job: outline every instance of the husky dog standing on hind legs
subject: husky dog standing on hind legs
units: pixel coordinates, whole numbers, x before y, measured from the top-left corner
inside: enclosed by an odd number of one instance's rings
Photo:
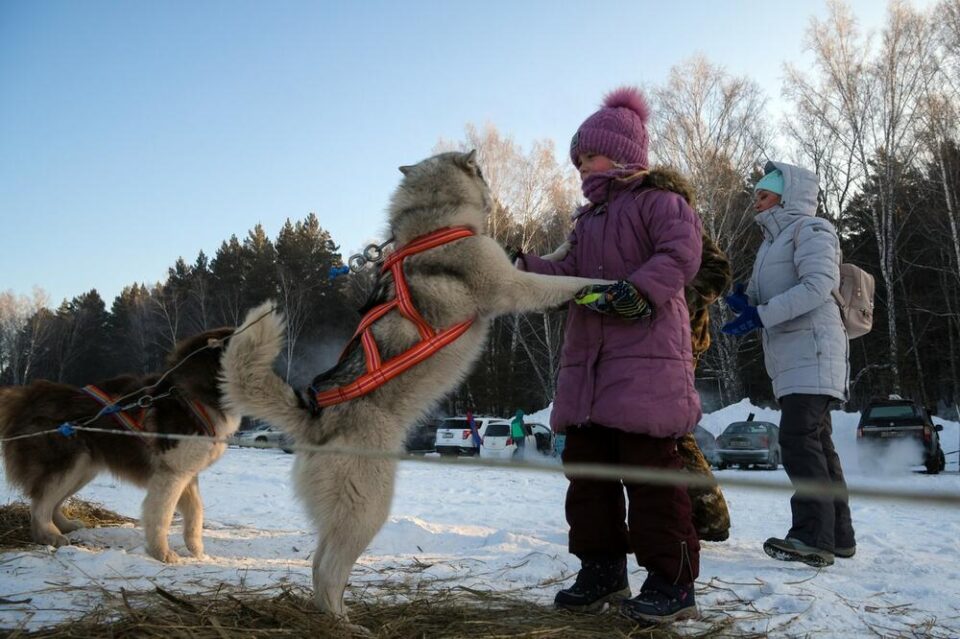
[[[532,274],[514,268],[500,244],[483,233],[493,201],[474,154],[449,152],[400,169],[404,176],[389,206],[389,230],[398,248],[389,256],[363,313],[370,310],[336,366],[317,377],[308,391],[298,393],[271,369],[284,339],[283,316],[269,312],[269,303],[251,311],[243,327],[228,345],[224,356],[222,389],[228,405],[239,412],[269,421],[293,435],[298,443],[400,452],[409,427],[463,380],[482,351],[492,318],[505,314],[545,310],[571,300],[582,287],[612,281]],[[392,500],[396,460],[298,451],[294,469],[296,490],[314,521],[319,537],[313,561],[314,598],[319,609],[345,617],[343,597],[352,566],[385,522]],[[414,357],[425,348],[432,354],[391,378],[388,373],[395,361]],[[371,372],[389,380],[373,388],[360,388]],[[456,235],[439,244],[433,240],[450,232]],[[438,349],[424,346],[437,340],[444,342]]]

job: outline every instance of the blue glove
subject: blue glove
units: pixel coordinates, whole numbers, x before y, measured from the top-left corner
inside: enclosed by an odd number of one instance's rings
[[[734,336],[741,336],[746,334],[763,326],[756,307],[747,305],[741,314],[733,320],[725,324],[721,328],[721,332]]]
[[[729,308],[738,314],[743,313],[746,308],[749,307],[749,300],[745,292],[745,286],[743,282],[739,282],[735,284],[733,292],[725,297],[724,299]]]

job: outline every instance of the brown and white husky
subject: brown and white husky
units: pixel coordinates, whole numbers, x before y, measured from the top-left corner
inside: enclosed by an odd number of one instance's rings
[[[447,227],[467,226],[477,234],[407,257],[402,268],[416,309],[428,324],[440,331],[473,318],[471,328],[432,356],[362,397],[323,408],[312,407],[310,395],[295,391],[271,369],[284,340],[283,316],[269,312],[269,304],[250,312],[244,327],[228,344],[223,360],[225,401],[233,410],[269,421],[292,434],[298,443],[400,452],[409,427],[463,380],[482,351],[491,320],[499,315],[548,309],[568,301],[585,285],[612,282],[571,277],[554,277],[517,271],[496,241],[483,234],[493,200],[472,153],[450,153],[434,156],[412,166],[400,167],[404,176],[389,207],[389,230],[399,251],[411,241]],[[296,489],[311,515],[320,536],[313,560],[314,598],[321,610],[344,616],[343,595],[352,566],[387,519],[392,498],[396,461],[356,456],[337,456],[309,451],[297,453],[294,472]],[[393,310],[373,323],[373,334],[383,360],[405,352],[421,340],[416,324]],[[364,349],[354,341],[337,366],[314,379],[312,392],[339,387],[353,381],[366,370]],[[369,308],[396,298],[395,283],[390,275],[382,275],[367,305]]]
[[[160,382],[160,375],[117,377],[82,388],[41,380],[25,386],[0,389],[0,438],[10,438],[56,429],[67,421],[78,425],[97,414],[112,399],[128,396],[119,403],[126,406],[148,395],[157,399],[147,409],[134,408],[117,415],[102,415],[88,426],[129,433],[125,435],[77,431],[68,436],[56,433],[3,442],[4,465],[9,482],[22,490],[30,501],[32,537],[37,543],[58,546],[70,544],[65,535],[82,525],[66,518],[61,509],[62,503],[104,470],[147,489],[142,516],[148,554],[161,561],[174,564],[179,556],[168,547],[167,535],[175,507],[183,516],[184,539],[189,552],[197,558],[203,555],[202,527],[203,513],[197,475],[221,456],[227,445],[198,437],[187,439],[157,439],[138,432],[185,435],[209,434],[226,438],[236,431],[240,420],[223,409],[218,382],[223,339],[232,334],[233,328],[211,330],[181,341],[169,357],[169,366],[180,365]]]

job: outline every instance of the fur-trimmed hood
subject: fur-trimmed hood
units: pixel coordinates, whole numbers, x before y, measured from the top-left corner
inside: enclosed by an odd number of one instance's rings
[[[663,166],[658,166],[646,172],[642,179],[642,184],[646,187],[670,191],[681,195],[691,207],[695,207],[695,193],[693,187],[685,177],[677,170]]]

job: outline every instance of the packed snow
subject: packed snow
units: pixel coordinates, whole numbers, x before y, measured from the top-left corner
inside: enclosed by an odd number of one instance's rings
[[[760,547],[766,537],[784,535],[790,524],[789,493],[730,486],[724,490],[731,509],[732,529],[728,542],[703,544],[697,596],[704,620],[676,624],[677,632],[693,634],[711,621],[734,617],[736,630],[782,637],[817,635],[836,637],[913,636],[960,637],[960,513],[956,507],[852,498],[851,504],[858,543],[857,555],[823,570],[768,559]],[[69,535],[76,545],[4,552],[0,557],[0,628],[36,629],[76,618],[104,600],[124,590],[152,590],[155,585],[181,592],[210,591],[221,584],[252,589],[290,584],[308,586],[314,538],[310,525],[293,494],[290,472],[294,456],[278,451],[231,447],[220,461],[200,476],[206,510],[204,535],[207,557],[188,558],[176,521],[170,536],[172,545],[184,556],[178,565],[163,565],[145,554],[142,528],[133,526],[81,530]],[[574,575],[579,563],[566,550],[567,528],[562,507],[567,483],[562,474],[476,467],[463,460],[453,464],[401,463],[391,517],[354,568],[351,585],[370,585],[363,595],[369,598],[384,579],[419,580],[424,588],[460,585],[493,591],[514,590],[533,602],[549,604],[558,586],[555,579]],[[947,471],[933,477],[902,466],[889,468],[882,478],[859,475],[854,432],[859,415],[835,412],[835,439],[852,485],[960,494],[957,454],[948,455]],[[104,474],[78,495],[125,515],[138,517],[143,492]],[[779,413],[743,402],[705,416],[702,424],[714,434],[752,412],[756,419],[779,422]],[[718,478],[733,477],[787,483],[784,471],[732,470],[717,472]],[[960,434],[958,423],[935,420],[945,427],[941,435],[945,452],[956,451]],[[632,562],[631,585],[635,593],[646,574]],[[0,497],[5,504],[20,497],[3,482]],[[546,422],[548,410],[529,417]]]

